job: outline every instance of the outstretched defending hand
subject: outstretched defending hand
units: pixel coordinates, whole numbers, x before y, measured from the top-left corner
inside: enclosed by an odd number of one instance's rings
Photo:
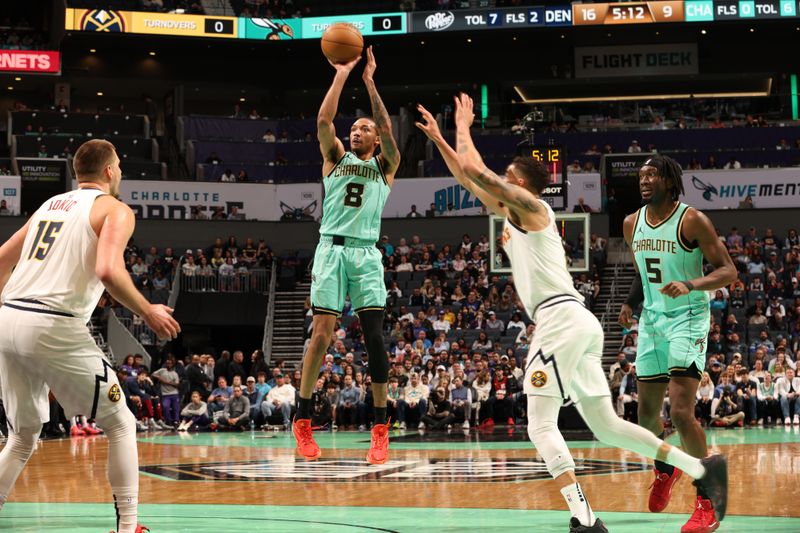
[[[367,58],[367,63],[364,68],[363,75],[363,79],[365,82],[373,80],[373,77],[377,67],[375,57],[372,50],[372,46],[368,46],[366,50]]]
[[[417,110],[422,114],[422,122],[416,122],[415,126],[424,132],[428,138],[435,141],[442,138],[441,132],[435,119],[431,113],[426,108],[420,104],[417,104]]]
[[[464,93],[461,93],[455,97],[455,122],[457,127],[462,126],[468,128],[474,123],[473,99]]]
[[[328,59],[328,62],[339,72],[343,72],[349,74],[361,59],[360,55],[348,63],[336,63]]]
[[[171,340],[176,338],[181,329],[179,324],[172,316],[174,310],[164,305],[158,304],[151,304],[147,311],[142,317],[145,322],[157,335],[159,339],[166,340]]]

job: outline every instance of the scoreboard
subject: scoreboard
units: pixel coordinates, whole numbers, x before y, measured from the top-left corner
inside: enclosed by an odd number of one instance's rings
[[[551,27],[668,23],[683,23],[715,21],[794,19],[798,17],[798,0],[680,0],[674,1],[623,2],[504,8],[466,9],[414,12],[400,12],[278,19],[122,11],[110,9],[66,9],[65,30],[106,33],[126,33],[258,40],[318,39],[329,25],[338,22],[350,23],[367,36],[403,34],[424,34],[444,32]]]

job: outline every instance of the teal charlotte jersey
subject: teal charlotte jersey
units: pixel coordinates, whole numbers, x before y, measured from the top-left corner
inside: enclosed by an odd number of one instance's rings
[[[658,225],[651,225],[647,220],[647,206],[641,208],[637,214],[631,246],[644,290],[643,310],[639,325],[639,336],[637,356],[637,373],[640,380],[665,381],[671,376],[690,376],[699,378],[705,365],[705,351],[710,319],[709,298],[705,291],[692,291],[685,295],[673,298],[660,293],[659,289],[671,281],[683,281],[703,277],[703,255],[697,244],[686,242],[682,234],[682,225],[689,206],[679,202],[670,215]]]
[[[320,231],[321,235],[337,235],[377,242],[380,234],[381,216],[390,191],[388,183],[377,157],[373,157],[366,161],[361,160],[352,152],[347,151],[334,168],[323,180],[325,195],[323,203],[323,213]]]
[[[350,296],[353,309],[357,312],[384,309],[386,296],[381,253],[376,246],[380,233],[381,216],[390,191],[389,185],[377,156],[364,162],[351,152],[346,152],[333,169],[323,180],[325,193],[319,243],[315,253],[312,271],[311,301],[314,314],[339,315],[344,307],[346,295]]]

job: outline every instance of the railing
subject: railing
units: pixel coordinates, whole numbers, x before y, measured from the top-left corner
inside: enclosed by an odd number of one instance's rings
[[[271,364],[271,359],[273,339],[274,329],[275,303],[275,298],[277,274],[277,260],[273,259],[269,284],[268,303],[268,308],[267,315],[265,319],[265,324],[262,345],[262,350],[265,355],[265,360],[267,364]]]
[[[140,318],[121,317],[113,313],[109,316],[108,327],[108,332],[109,336],[108,343],[114,353],[116,359],[124,359],[125,354],[132,353],[134,354],[139,353],[143,355],[144,359],[144,364],[149,367],[150,363],[150,356],[144,347],[146,345],[154,345],[158,339],[156,335]]]
[[[210,274],[203,275],[197,274],[188,276],[185,272],[180,275],[180,290],[188,292],[214,292],[237,293],[267,293],[270,289],[271,271],[266,269],[255,269],[247,271],[236,270],[232,275],[221,274],[216,271]],[[274,264],[272,270],[274,273]]]
[[[601,325],[604,333],[609,333],[611,324],[614,319],[612,311],[612,304],[614,301],[618,291],[618,275],[621,268],[623,255],[621,253],[614,264],[613,277],[609,291],[609,296],[600,319]]]

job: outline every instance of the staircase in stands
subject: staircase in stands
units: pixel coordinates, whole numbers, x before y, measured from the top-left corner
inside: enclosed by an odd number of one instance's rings
[[[310,293],[310,275],[306,274],[302,281],[297,283],[294,290],[288,291],[276,290],[274,304],[274,316],[273,339],[271,359],[273,363],[278,359],[285,359],[287,368],[299,367],[303,353],[305,320],[304,305],[306,299]]]
[[[603,365],[605,369],[615,362],[617,354],[622,344],[622,329],[618,322],[618,315],[625,300],[636,273],[632,265],[625,263],[621,263],[616,266],[612,265],[604,267],[603,276],[604,283],[601,284],[601,290],[594,307],[594,313],[601,318],[604,327],[605,335],[603,355]]]

